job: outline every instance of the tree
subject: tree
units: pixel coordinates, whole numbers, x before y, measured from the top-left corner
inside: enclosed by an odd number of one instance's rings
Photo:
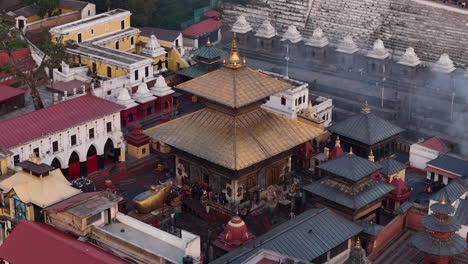
[[[58,8],[59,8],[59,0],[28,0],[28,3],[33,6],[37,8],[38,12],[38,15],[43,19],[46,15],[50,17],[54,14],[52,12]]]
[[[39,65],[32,63],[26,65],[22,64],[20,60],[16,60],[13,55],[13,52],[18,43],[22,41],[20,37],[21,33],[14,28],[10,26],[0,22],[0,50],[7,54],[10,61],[0,66],[0,72],[5,72],[10,74],[15,78],[21,81],[28,89],[32,98],[34,106],[36,110],[40,109],[44,107],[40,94],[37,88],[38,81],[44,78],[48,78],[45,72],[46,66],[50,71],[54,68],[59,67],[60,63],[67,58],[66,47],[62,44],[53,44],[50,37],[40,45],[39,45],[44,54]],[[32,54],[28,53],[27,60],[33,62]]]

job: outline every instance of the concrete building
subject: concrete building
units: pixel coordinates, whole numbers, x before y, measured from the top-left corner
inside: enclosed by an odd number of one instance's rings
[[[0,144],[5,149],[11,152],[9,167],[14,168],[21,162],[26,160],[34,153],[42,159],[44,163],[56,168],[61,168],[66,178],[70,180],[86,175],[104,167],[106,163],[118,162],[125,160],[123,140],[120,123],[120,112],[124,107],[90,95],[80,95],[80,96],[0,123],[0,129],[1,133]]]
[[[133,263],[160,263],[183,264],[183,257],[190,256],[196,264],[201,261],[200,244],[200,237],[181,229],[180,237],[168,233],[144,223],[122,213],[118,212],[118,203],[121,198],[113,194],[109,191],[84,193],[62,201],[45,209],[47,216],[47,223],[59,229],[73,234],[80,237],[84,240],[94,244],[111,253]]]

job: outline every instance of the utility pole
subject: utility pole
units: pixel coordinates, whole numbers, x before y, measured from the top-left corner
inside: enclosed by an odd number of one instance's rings
[[[289,58],[290,60],[289,53],[289,43],[286,43],[286,58],[285,56],[286,64],[286,74],[285,74],[288,79],[289,77]]]
[[[453,117],[454,103],[455,92],[452,92],[451,105],[450,120],[451,121],[453,121]]]
[[[382,110],[384,106],[384,97],[385,81],[386,81],[385,74],[385,64],[383,64],[383,72],[382,85],[381,100],[381,106]]]

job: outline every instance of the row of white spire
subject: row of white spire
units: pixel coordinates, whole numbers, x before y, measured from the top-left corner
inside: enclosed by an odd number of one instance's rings
[[[156,81],[154,86],[149,90],[147,84],[143,82],[138,85],[138,89],[131,97],[127,88],[121,88],[119,91],[115,102],[126,107],[128,109],[137,106],[139,102],[141,104],[149,102],[161,97],[175,93],[167,84],[163,76],[159,75]]]
[[[317,27],[313,32],[313,36],[303,41],[305,45],[322,48],[328,45],[329,43],[327,38],[320,27]],[[385,59],[390,57],[390,53],[385,47],[383,42],[381,39],[377,39],[373,45],[373,49],[367,52],[366,56],[378,59]],[[421,61],[412,47],[408,47],[402,57],[398,61],[398,63],[404,65],[412,67],[419,65]],[[359,49],[351,35],[346,35],[339,44],[337,50],[339,52],[350,54],[356,53]],[[456,69],[453,62],[445,52],[433,66],[434,70],[449,73]],[[255,33],[255,36],[269,39],[276,36],[277,32],[268,19],[266,18]],[[243,15],[239,15],[236,22],[232,25],[232,31],[241,34],[247,33],[253,30],[250,24],[248,23]],[[301,34],[294,25],[290,25],[286,31],[282,36],[282,40],[288,40],[293,43],[297,43],[303,40],[303,38]],[[468,68],[466,74],[468,77]]]

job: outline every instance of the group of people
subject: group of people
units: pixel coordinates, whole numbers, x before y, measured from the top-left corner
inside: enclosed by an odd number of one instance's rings
[[[218,192],[213,193],[211,186],[210,185],[201,181],[196,182],[190,185],[183,184],[184,187],[180,194],[185,198],[193,199],[197,199],[199,200],[203,198],[205,198],[220,204],[223,205],[227,204],[227,199],[226,194],[222,192],[218,193]]]
[[[447,3],[451,4],[454,4],[458,6],[463,8],[467,8],[467,0],[444,0],[443,1],[446,5]]]

